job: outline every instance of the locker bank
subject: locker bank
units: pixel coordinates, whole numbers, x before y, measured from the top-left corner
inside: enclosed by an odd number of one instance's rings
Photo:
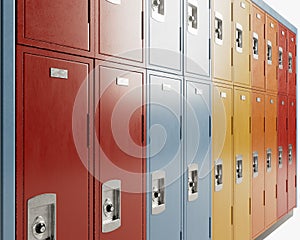
[[[297,29],[263,1],[255,0],[62,0],[45,1],[29,0],[3,0],[1,7],[1,146],[1,199],[0,237],[6,240],[61,240],[65,239],[84,240],[101,239],[166,240],[230,240],[263,239],[293,215],[293,209],[297,207],[296,108],[297,104],[296,87],[296,47]]]

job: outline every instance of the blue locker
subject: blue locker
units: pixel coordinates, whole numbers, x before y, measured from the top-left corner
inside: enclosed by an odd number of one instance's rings
[[[208,240],[211,236],[211,162],[211,86],[206,83],[197,83],[186,81],[186,87],[185,91],[186,95],[185,110],[185,125],[184,144],[185,148],[184,155],[185,162],[184,193],[184,207],[185,211],[184,218],[184,227],[185,239],[190,240]]]
[[[148,101],[147,114],[148,118],[147,135],[148,133],[147,142],[148,147],[147,152],[148,193],[147,204],[148,208],[147,215],[147,236],[147,240],[163,240],[168,239],[177,240],[181,240],[182,212],[182,155],[181,111],[181,78],[168,75],[159,75],[151,71],[148,75]]]

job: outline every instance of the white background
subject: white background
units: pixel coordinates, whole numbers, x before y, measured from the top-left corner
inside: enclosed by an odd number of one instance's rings
[[[263,0],[268,4],[275,10],[299,29],[297,30],[300,31],[300,0]],[[298,204],[299,208],[294,211],[294,216],[285,223],[268,237],[265,239],[270,240],[300,240],[300,207]],[[299,112],[300,102],[298,102],[297,109],[298,128],[297,132],[297,136],[299,136],[300,122]],[[300,143],[297,139],[297,150],[298,148],[297,157],[298,161],[299,159],[298,166],[298,173],[300,173],[300,162],[299,153],[300,149],[299,147]],[[297,185],[300,186],[300,174],[298,174],[298,181]],[[300,62],[299,56],[297,64],[298,70],[300,70],[299,64]],[[299,35],[297,38],[297,46],[300,46],[299,43]],[[300,189],[297,195],[299,201],[300,197]],[[297,96],[299,92],[299,88],[297,87]],[[299,87],[300,80],[298,77],[298,85]]]

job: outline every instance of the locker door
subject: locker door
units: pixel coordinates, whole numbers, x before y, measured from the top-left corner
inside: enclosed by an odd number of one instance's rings
[[[47,48],[53,50],[60,50],[70,52],[90,52],[93,48],[93,2],[90,0],[86,1],[78,0],[68,0],[64,1],[56,0],[50,1],[28,0],[18,0],[18,42],[21,43]]]
[[[212,3],[213,7],[212,14],[212,49],[213,53],[212,64],[212,74],[213,78],[224,81],[228,82],[232,82],[231,75],[231,2],[222,0],[213,0]]]
[[[288,49],[287,54],[288,54],[287,58],[288,84],[288,94],[291,95],[296,96],[296,36],[293,32],[289,31],[288,34]]]
[[[266,22],[265,29],[266,33],[265,40],[266,41],[265,46],[265,62],[266,68],[265,66],[266,72],[265,84],[267,92],[268,91],[277,92],[278,90],[277,82],[278,60],[278,51],[277,40],[278,28],[278,24],[275,19],[274,19],[268,15],[266,15]]]
[[[150,74],[149,77],[150,90],[149,109],[148,108],[149,120],[148,129],[151,129],[149,137],[148,166],[150,192],[148,197],[149,207],[148,230],[150,233],[149,240],[155,240],[171,239],[178,240],[182,237],[180,235],[182,220],[182,190],[181,186],[182,182],[181,175],[182,171],[181,152],[181,98],[181,80]]]
[[[199,84],[187,81],[186,86],[186,98],[187,102],[186,109],[186,159],[185,163],[186,167],[186,172],[184,181],[186,213],[185,220],[186,218],[184,231],[186,234],[186,239],[193,240],[198,240],[200,235],[202,239],[210,239],[210,232],[211,186],[210,182],[211,158],[211,151],[210,147],[211,135],[211,122],[210,99],[210,85],[204,84]]]
[[[296,98],[292,97],[289,97],[288,118],[288,210],[291,210],[296,207],[296,166],[297,162],[296,157]]]
[[[265,97],[263,93],[252,92],[252,97],[252,154],[252,167],[251,171],[252,185],[252,237],[258,236],[265,228],[265,221],[264,223],[265,215],[264,198],[264,194],[265,186],[264,188],[265,176],[265,164],[264,137],[264,130]]]
[[[230,240],[233,238],[232,215],[232,208],[233,204],[232,199],[233,185],[232,187],[233,178],[232,174],[233,164],[232,150],[233,146],[232,118],[233,114],[232,103],[232,90],[233,89],[219,86],[214,86],[213,91],[213,103],[212,107],[213,111],[213,125],[212,146],[213,152],[212,173],[212,205],[213,203],[212,212],[212,227],[213,231],[212,235],[214,240],[221,240],[226,239]]]
[[[277,209],[276,188],[277,170],[276,172],[277,166],[277,128],[276,124],[277,110],[277,97],[272,95],[266,95],[265,98],[265,225],[267,228],[275,222],[277,218]]]
[[[250,183],[251,163],[250,159],[251,145],[251,136],[250,132],[251,128],[250,105],[250,91],[244,90],[234,89],[234,164],[233,168],[234,180],[234,216],[233,220],[234,224],[234,239],[249,239],[251,230],[250,229],[251,202],[250,189],[251,185]]]
[[[288,60],[287,55],[288,57],[287,50],[287,46],[288,32],[286,28],[283,25],[279,24],[278,35],[278,62],[278,92],[283,94],[287,94],[287,65],[288,67],[287,60]]]
[[[287,174],[288,149],[287,142],[288,144],[287,134],[287,126],[288,106],[288,102],[287,97],[280,95],[278,97],[277,129],[278,129],[278,160],[277,183],[277,217],[278,219],[287,213],[287,188],[286,190]]]
[[[191,0],[185,0],[185,36],[186,40],[185,51],[186,64],[185,68],[186,73],[196,74],[209,77],[210,75],[210,24],[210,12],[209,1]]]
[[[264,43],[265,43],[264,36],[265,13],[254,5],[252,4],[250,9],[251,13],[251,24],[250,43],[251,49],[250,47],[251,63],[251,80],[252,88],[263,90],[265,88],[264,81],[265,76],[264,75],[264,50],[265,52]]]
[[[142,62],[143,60],[143,11],[143,1],[115,0],[97,0],[99,5],[98,23],[97,28],[99,33],[97,43],[98,48],[98,53],[103,55],[112,56],[117,58],[130,60],[137,62]]]
[[[149,31],[148,44],[149,56],[147,56],[150,65],[163,67],[178,71],[181,70],[181,12],[182,4],[181,0],[164,0],[160,1],[152,0],[148,2]]]
[[[33,239],[37,237],[61,239],[89,239],[89,188],[89,177],[88,170],[81,161],[89,161],[87,139],[87,120],[89,91],[84,81],[92,67],[92,61],[58,54],[50,54],[40,50],[34,50],[23,47],[18,49],[18,64],[20,68],[17,79],[17,100],[18,124],[17,133],[19,146],[22,150],[17,158],[18,178],[22,179],[22,185],[17,187],[22,189],[22,193],[18,197],[18,206],[23,206],[24,216],[18,214],[18,221],[23,222],[23,228],[18,230],[19,239]],[[80,135],[74,135],[72,127],[74,103],[78,92],[83,83],[85,93],[80,109],[82,113],[81,123],[79,127],[83,129]],[[73,137],[81,138],[81,156],[77,150]],[[41,230],[46,227],[46,231]]]
[[[249,29],[250,21],[249,23],[250,6],[249,2],[245,0],[232,0],[232,12],[233,16],[232,29],[232,76],[234,84],[246,86],[250,86],[250,56],[249,58],[250,50],[250,33]]]
[[[99,231],[97,235],[98,239],[103,239],[107,238],[112,240],[132,238],[133,239],[142,239],[146,236],[143,230],[143,225],[145,220],[144,205],[144,198],[143,173],[145,169],[145,161],[143,157],[142,143],[143,109],[143,73],[102,66],[98,66],[96,72],[96,92],[98,108],[96,114],[96,123],[100,126],[96,128],[97,138],[97,142],[100,146],[100,151],[96,153],[98,177],[97,182],[99,190],[99,209],[96,213],[97,221],[99,221]]]

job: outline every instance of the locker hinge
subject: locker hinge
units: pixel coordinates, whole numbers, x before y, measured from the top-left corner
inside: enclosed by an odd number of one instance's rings
[[[183,234],[181,230],[180,232],[180,240],[184,239],[183,238]]]
[[[265,133],[266,125],[265,116],[264,118],[264,131]],[[277,127],[277,124],[276,125]]]
[[[266,39],[266,24],[264,24],[264,39]]]
[[[266,193],[267,192],[263,191],[263,206],[266,206]]]
[[[249,198],[249,215],[253,214],[251,213],[252,205],[251,198]]]
[[[181,33],[182,29],[180,26],[179,31],[179,49],[181,53],[182,47],[182,42]]]
[[[211,9],[211,0],[209,0],[209,9]]]
[[[249,30],[250,32],[252,27],[251,24],[252,26],[251,21],[251,14],[249,14]]]
[[[233,130],[234,120],[233,116],[231,116],[231,135],[233,135]]]
[[[233,9],[234,5],[233,7],[233,1],[231,4],[231,20],[233,23]]]
[[[210,239],[212,234],[211,233],[211,217],[209,217],[209,237]]]
[[[89,149],[90,146],[89,137],[90,133],[89,135],[90,127],[90,123],[89,118],[90,120],[89,114],[88,112],[87,117],[87,146]]]
[[[231,66],[233,66],[233,48],[231,48]]]
[[[233,222],[234,216],[233,218],[234,210],[232,205],[231,208],[231,225],[235,224]]]
[[[295,188],[297,188],[297,175],[295,175]]]
[[[264,61],[264,76],[266,76],[266,61]]]
[[[252,128],[251,124],[251,120],[252,120],[250,116],[249,119],[249,132],[251,135],[251,128]]]
[[[277,200],[278,197],[278,187],[276,183],[275,196]]]
[[[91,0],[88,0],[88,24],[90,24],[91,20],[91,2],[90,4]]]
[[[288,193],[288,180],[286,180],[286,193]]]
[[[276,116],[276,133],[278,130],[278,118]]]
[[[180,139],[182,139],[182,115],[180,115]]]
[[[212,136],[211,132],[212,134],[212,127],[211,120],[211,116],[209,116],[209,138],[211,138],[211,134]]]
[[[277,65],[276,67],[276,79],[278,79],[278,73],[279,69]]]
[[[252,59],[251,55],[249,55],[249,72],[251,72],[251,59]]]
[[[212,48],[211,41],[211,37],[209,40],[209,60],[211,60],[211,46]]]
[[[144,120],[144,115],[143,113],[141,117],[142,125],[141,123],[142,127],[142,143],[144,143],[144,136],[145,138],[144,129],[144,125],[145,127]]]
[[[142,11],[141,14],[141,39],[144,40],[144,11]]]
[[[286,130],[288,130],[288,118],[286,118]]]

